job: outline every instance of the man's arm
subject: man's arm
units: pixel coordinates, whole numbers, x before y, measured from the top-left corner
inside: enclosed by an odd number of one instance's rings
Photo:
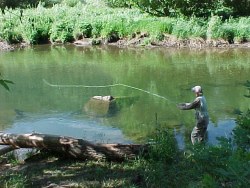
[[[180,103],[178,106],[179,109],[184,110],[188,110],[197,108],[200,104],[200,100],[196,99],[191,103]]]

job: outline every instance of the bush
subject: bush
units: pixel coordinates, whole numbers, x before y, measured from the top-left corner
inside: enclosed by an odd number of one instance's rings
[[[170,0],[154,0],[156,1],[148,0],[134,0],[134,1],[140,9],[151,14],[159,16],[174,16],[180,14],[187,16],[208,17],[212,15],[217,15],[222,16],[225,18],[229,18],[231,14],[231,16],[246,16],[250,15],[250,0],[222,0],[218,1],[210,0],[182,0],[178,1]]]
[[[23,7],[21,8],[26,7],[29,6],[27,5],[34,6],[38,5],[39,1],[40,0],[0,0],[0,8],[3,9],[6,7],[12,8]]]
[[[232,16],[249,16],[250,14],[250,0],[224,0],[225,2],[225,6],[230,7],[232,10]]]
[[[178,149],[176,141],[174,136],[173,131],[167,130],[158,130],[158,131],[151,140],[153,143],[150,148],[149,151],[149,155],[151,160],[159,162],[164,162],[165,164],[169,164],[175,160],[178,153]]]
[[[53,24],[51,29],[50,32],[50,41],[53,42],[57,42],[62,43],[69,42],[73,41],[74,37],[73,36],[73,23],[70,21],[65,21],[63,20],[59,21],[59,20],[54,24]]]
[[[247,151],[249,151],[250,149],[250,115],[250,110],[246,111],[248,112],[242,114],[238,117],[236,123],[237,121],[238,126],[235,128],[234,133],[235,141],[238,147],[239,147]]]
[[[6,42],[10,44],[20,43],[22,41],[22,37],[20,33],[19,33],[15,27],[15,24],[10,20],[9,20],[2,24],[4,25],[0,26],[2,27],[0,33],[0,38],[6,40],[4,41],[8,41]]]
[[[131,7],[133,4],[133,0],[105,0],[106,4],[111,7],[115,8],[116,7]]]
[[[217,39],[222,37],[222,32],[221,28],[222,22],[221,18],[218,16],[212,16],[208,21],[207,31],[206,34],[208,40],[213,39]]]
[[[187,20],[183,18],[179,18],[174,25],[173,28],[172,34],[178,37],[183,39],[193,37],[200,37],[205,38],[206,34],[206,27],[202,20],[199,20],[193,17],[191,19]]]
[[[91,24],[83,21],[79,21],[81,22],[76,23],[73,33],[74,33],[74,38],[77,40],[84,38],[88,38],[92,37],[92,32],[93,28]]]
[[[160,16],[169,16],[174,15],[177,11],[176,6],[177,8],[177,2],[179,1],[169,0],[153,0],[155,1],[149,0],[134,0],[137,6],[142,10],[153,15]]]
[[[63,0],[62,3],[70,7],[73,7],[77,5],[80,1],[81,0]]]
[[[22,20],[22,24],[19,25],[19,28],[22,32],[23,30],[22,34],[24,41],[30,44],[36,44],[47,43],[49,38],[49,34],[52,23],[52,19],[48,16],[46,14],[42,15],[39,14],[35,15],[31,15],[33,14],[25,16]],[[42,13],[44,11],[40,10],[38,10]]]

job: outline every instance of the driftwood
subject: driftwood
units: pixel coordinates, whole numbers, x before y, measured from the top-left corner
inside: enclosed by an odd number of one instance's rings
[[[146,151],[147,149],[147,145],[125,144],[94,144],[85,140],[73,138],[71,137],[43,134],[34,133],[30,134],[15,134],[1,133],[0,131],[0,145],[10,145],[13,149],[24,148],[32,148],[43,149],[58,153],[63,155],[79,159],[85,159],[96,160],[105,159],[111,161],[123,161],[126,159],[134,159],[136,155]]]
[[[0,149],[0,156],[1,156],[5,154],[14,150],[16,149],[11,146],[7,146]]]

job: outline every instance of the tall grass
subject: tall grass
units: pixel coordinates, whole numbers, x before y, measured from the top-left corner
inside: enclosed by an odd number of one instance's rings
[[[0,13],[0,38],[10,43],[14,43],[25,42],[31,44],[38,44],[46,42],[59,42],[63,43],[84,38],[94,38],[111,39],[112,37],[117,39],[126,38],[131,38],[137,36],[136,34],[145,33],[146,37],[158,40],[164,40],[164,35],[169,34],[181,39],[187,39],[199,37],[206,39],[224,39],[230,42],[241,42],[248,41],[250,37],[250,18],[248,17],[233,19],[233,17],[223,22],[219,16],[213,16],[207,20],[199,19],[194,17],[188,18],[180,17],[176,18],[164,17],[154,17],[145,13],[141,13],[138,9],[133,9],[119,8],[113,9],[108,7],[100,1],[95,1],[91,0],[84,3],[72,1],[73,4],[64,3],[54,5],[50,8],[46,8],[40,3],[37,8],[26,9],[22,11],[18,9],[5,9],[5,14]]]

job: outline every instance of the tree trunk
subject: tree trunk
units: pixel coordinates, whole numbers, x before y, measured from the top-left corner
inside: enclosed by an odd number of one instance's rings
[[[143,152],[147,151],[147,145],[125,144],[94,144],[90,142],[80,139],[73,138],[71,137],[43,134],[34,133],[30,134],[16,134],[0,133],[0,145],[9,145],[13,148],[30,148],[45,149],[53,152],[57,152],[61,154],[75,158],[82,159],[87,159],[96,160],[105,159],[111,161],[123,161],[126,159],[133,159],[137,155]]]
[[[16,149],[11,146],[7,146],[0,149],[0,156],[1,156],[11,151],[15,150]]]

